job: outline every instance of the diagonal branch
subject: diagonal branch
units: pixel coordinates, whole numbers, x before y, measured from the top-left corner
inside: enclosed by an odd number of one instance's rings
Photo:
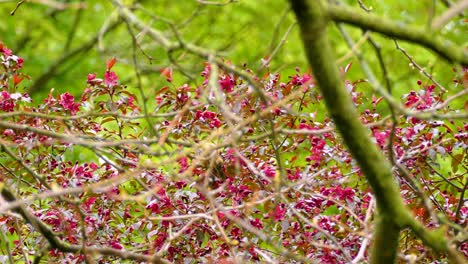
[[[457,3],[451,7],[439,17],[435,20],[433,22],[431,26],[433,30],[437,30],[443,27],[449,20],[458,15],[463,15],[463,13],[467,8],[468,10],[468,0],[464,0]]]
[[[83,247],[80,245],[72,245],[60,240],[50,227],[27,210],[26,205],[20,205],[12,210],[21,215],[25,221],[33,226],[49,243],[52,249],[58,249],[63,252],[76,253],[82,253]],[[152,256],[135,253],[127,251],[104,247],[86,247],[86,253],[95,253],[107,256],[112,256],[125,259],[156,264],[167,264],[171,262],[157,256]],[[4,198],[8,202],[15,202],[17,200],[13,193],[5,186],[0,186],[0,197]]]
[[[433,34],[425,29],[396,22],[392,20],[375,15],[366,13],[354,8],[342,5],[329,4],[325,9],[329,18],[337,22],[341,22],[359,27],[365,30],[369,30],[383,34],[389,37],[396,38],[424,46],[450,62],[460,63],[464,65],[468,65],[468,51],[447,40]]]
[[[351,98],[344,86],[338,70],[335,64],[335,57],[327,33],[328,18],[322,1],[289,0],[299,22],[303,42],[308,60],[313,70],[320,90],[325,100],[327,108],[336,124],[337,129],[343,137],[344,141],[372,188],[376,198],[378,211],[371,263],[395,263],[400,230],[409,226],[423,242],[438,252],[447,253],[454,263],[464,263],[463,258],[450,244],[443,234],[443,227],[433,232],[427,229],[413,217],[409,209],[405,206],[400,194],[398,186],[394,180],[389,164],[382,153],[370,138],[368,129],[359,120],[358,115]]]

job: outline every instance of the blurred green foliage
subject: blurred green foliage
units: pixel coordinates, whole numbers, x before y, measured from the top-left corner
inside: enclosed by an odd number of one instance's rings
[[[165,33],[171,40],[176,41],[174,33],[167,21],[172,22],[184,40],[206,48],[220,51],[227,60],[238,66],[245,64],[255,71],[261,68],[263,58],[268,58],[279,44],[291,25],[293,29],[272,59],[270,66],[272,72],[281,71],[283,79],[294,73],[297,66],[304,72],[308,70],[297,28],[286,1],[250,0],[241,0],[225,5],[215,5],[201,4],[195,0],[176,1],[167,0],[155,1],[143,0],[139,1],[124,1],[125,4],[132,5],[138,17],[152,27]],[[31,76],[33,81],[44,75],[52,64],[68,52],[80,47],[97,35],[105,23],[115,15],[116,10],[110,0],[82,1],[28,1],[19,6],[14,16],[9,15],[19,1],[0,1],[0,15],[2,19],[0,26],[0,40],[26,60],[24,72]],[[136,85],[135,71],[132,63],[133,49],[132,38],[125,23],[120,23],[117,28],[104,35],[101,42],[97,42],[63,62],[44,84],[32,93],[34,99],[44,98],[51,88],[61,92],[68,91],[78,96],[85,87],[86,74],[94,72],[102,75],[105,69],[105,61],[114,56],[119,59],[115,69],[123,82],[131,87]],[[362,2],[376,14],[404,23],[426,27],[447,9],[443,1],[424,0],[418,1],[387,1],[367,0]],[[371,35],[381,47],[395,94],[400,95],[417,88],[416,81],[420,78],[425,84],[430,82],[413,67],[409,67],[409,60],[396,49],[392,40],[375,34]],[[167,53],[142,32],[133,31],[137,37],[141,49],[136,52],[137,61],[142,69],[144,90],[149,93],[168,84],[160,74],[159,70],[172,64]],[[408,53],[437,80],[448,89],[452,89],[453,67],[423,48],[405,43],[401,43]],[[444,37],[466,47],[466,24],[463,17],[455,17],[441,32]],[[177,51],[172,54],[187,73],[197,77],[204,66],[203,59],[186,54],[182,51]],[[338,58],[345,56],[350,51],[336,27],[330,27],[330,33]],[[381,71],[373,48],[366,42],[359,49],[380,77]],[[343,68],[349,63],[354,64],[345,78],[352,80],[364,79],[356,58],[352,56],[340,63]],[[186,76],[174,71],[174,85],[180,85],[190,81]],[[346,27],[356,43],[364,33],[359,29]],[[359,8],[358,0],[347,0],[341,2]],[[23,82],[25,90],[33,83]],[[358,88],[370,92],[367,86],[363,85]],[[56,8],[51,4],[64,5],[63,9]],[[75,7],[80,3],[84,5],[83,10]],[[266,73],[264,69],[257,74],[262,75]],[[197,78],[194,85],[202,79]]]

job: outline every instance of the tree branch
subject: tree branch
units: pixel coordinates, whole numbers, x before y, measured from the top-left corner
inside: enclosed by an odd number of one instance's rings
[[[458,264],[463,257],[451,247],[443,235],[438,236],[435,241],[433,233],[416,221],[409,210],[404,204],[401,198],[398,186],[393,179],[392,173],[389,165],[382,153],[370,138],[368,129],[360,122],[351,97],[344,86],[338,70],[335,64],[335,57],[328,38],[326,10],[321,1],[289,0],[298,20],[307,57],[316,78],[320,90],[325,100],[326,106],[346,144],[372,188],[376,198],[379,213],[375,233],[373,250],[372,263],[394,263],[396,259],[396,252],[398,244],[399,231],[408,226],[428,245],[437,251],[448,253],[451,260]]]
[[[375,222],[375,230],[373,236],[373,242],[371,256],[371,263],[393,263],[396,261],[389,262],[389,260],[395,260],[399,241],[400,228],[394,224],[391,218],[384,212],[378,212],[377,218]]]
[[[458,15],[462,15],[464,11],[468,8],[468,0],[464,0],[457,3],[450,8],[439,17],[433,21],[432,25],[431,26],[433,30],[437,30],[443,27],[449,20]]]
[[[389,37],[395,38],[421,45],[433,51],[437,54],[450,62],[460,63],[464,65],[468,65],[468,51],[447,40],[445,40],[424,29],[396,22],[389,19],[380,17],[376,15],[365,13],[364,12],[354,8],[340,5],[329,4],[326,8],[327,13],[330,18],[335,21],[354,25],[365,30],[369,30],[383,34]]]
[[[63,252],[76,253],[82,253],[83,247],[80,245],[75,245],[69,244],[60,240],[49,226],[35,216],[23,205],[20,205],[12,210],[21,215],[25,221],[33,226],[49,242],[51,249],[57,249]],[[157,256],[151,256],[135,253],[128,251],[104,247],[86,247],[86,253],[97,253],[106,256],[111,256],[118,257],[122,259],[128,259],[142,262],[142,261],[155,264],[167,264],[171,262]],[[17,200],[13,193],[5,186],[0,186],[0,195],[8,202],[15,202]]]

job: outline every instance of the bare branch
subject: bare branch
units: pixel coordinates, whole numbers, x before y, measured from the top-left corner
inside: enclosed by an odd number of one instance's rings
[[[452,6],[440,16],[436,19],[433,21],[431,26],[433,30],[437,30],[443,27],[450,20],[454,17],[463,13],[468,7],[468,0],[464,0],[458,2]]]

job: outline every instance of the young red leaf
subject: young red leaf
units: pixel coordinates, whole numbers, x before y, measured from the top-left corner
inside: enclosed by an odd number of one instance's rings
[[[116,62],[116,58],[114,56],[113,58],[107,61],[107,71],[110,71],[112,67],[113,67]]]
[[[168,66],[170,67],[164,68],[161,70],[161,75],[165,77],[168,82],[172,82],[172,77],[173,71],[172,66]]]
[[[24,78],[25,77],[20,77],[20,76],[16,74],[14,75],[13,76],[13,83],[15,87],[20,83],[21,83],[21,82]]]

